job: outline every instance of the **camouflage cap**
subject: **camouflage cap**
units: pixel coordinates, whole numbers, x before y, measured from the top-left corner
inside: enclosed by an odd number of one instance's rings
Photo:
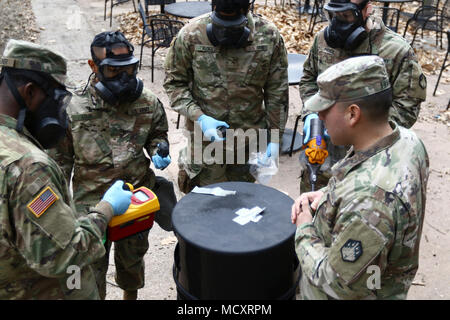
[[[47,73],[60,84],[65,85],[66,80],[67,66],[65,58],[59,54],[49,49],[39,45],[25,41],[10,39],[7,44],[2,57],[0,60],[0,66],[5,67],[38,71]]]
[[[378,56],[373,55],[369,56],[366,55],[347,59],[330,67],[318,76],[317,83],[319,90],[317,93],[305,102],[305,107],[307,111],[317,112],[325,110],[332,106],[337,102],[352,101],[383,91],[391,87],[383,59]]]

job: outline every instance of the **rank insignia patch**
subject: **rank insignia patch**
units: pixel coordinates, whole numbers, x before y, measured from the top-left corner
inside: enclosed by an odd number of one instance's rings
[[[58,197],[48,185],[36,198],[35,198],[27,205],[28,209],[38,218],[57,200],[59,199]]]
[[[357,261],[360,256],[362,255],[363,251],[362,245],[361,241],[350,239],[345,242],[345,244],[340,248],[342,259],[347,262],[353,262]]]

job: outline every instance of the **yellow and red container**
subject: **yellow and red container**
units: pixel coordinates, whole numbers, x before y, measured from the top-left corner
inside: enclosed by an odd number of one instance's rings
[[[140,187],[132,191],[133,193],[131,199],[131,203],[127,211],[123,214],[112,218],[108,226],[108,239],[111,241],[117,241],[151,228],[154,222],[154,213],[160,209],[159,200],[155,194],[149,189],[145,187]]]

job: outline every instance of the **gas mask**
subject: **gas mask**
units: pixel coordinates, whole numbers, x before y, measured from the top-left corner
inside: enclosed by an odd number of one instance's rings
[[[246,27],[248,20],[242,13],[238,15],[230,17],[222,15],[214,10],[211,15],[212,23],[208,24],[206,29],[208,38],[213,45],[216,46],[220,45],[226,47],[231,47],[240,48],[246,45],[248,38],[250,34],[250,29]]]
[[[48,84],[48,80],[36,75],[30,77],[46,94],[46,98],[36,111],[31,112],[28,108],[24,100],[6,71],[4,71],[3,76],[10,91],[13,95],[20,107],[19,116],[18,115],[16,130],[20,133],[25,126],[35,139],[41,144],[44,149],[49,149],[55,146],[59,140],[65,135],[68,124],[68,118],[66,109],[71,99],[72,94],[63,88],[51,88]]]
[[[139,60],[133,54],[134,48],[120,31],[103,33],[97,36],[91,45],[91,55],[99,70],[97,74],[98,81],[94,86],[96,91],[101,98],[109,104],[113,106],[119,104],[132,102],[139,98],[143,90],[143,84],[142,80],[136,77]],[[106,48],[106,56],[103,60],[99,60],[93,51],[93,47]],[[126,47],[129,53],[115,55],[111,50],[116,47]]]
[[[99,74],[97,75],[99,82],[96,83],[95,88],[96,91],[102,99],[111,105],[115,105],[128,102],[132,102],[139,98],[143,90],[143,82],[136,77],[137,69],[137,61],[135,64],[122,67],[116,67],[105,64],[102,61]],[[111,72],[107,72],[112,68],[116,69],[114,76],[107,76]]]
[[[364,40],[368,35],[364,27],[366,22],[363,18],[362,11],[368,2],[367,0],[359,4],[352,3],[347,0],[333,0],[324,6],[330,24],[325,28],[324,33],[325,39],[328,45],[333,48],[340,48],[349,51],[356,49]]]

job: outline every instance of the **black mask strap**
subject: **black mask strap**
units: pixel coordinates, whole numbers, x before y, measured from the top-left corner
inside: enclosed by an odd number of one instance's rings
[[[6,71],[5,70],[3,74],[7,85],[10,91],[14,97],[16,101],[20,106],[20,108],[19,115],[17,120],[16,131],[21,132],[22,132],[26,113],[27,107],[27,106],[24,100],[18,91],[16,87]]]
[[[90,83],[92,76],[95,75],[95,72],[92,72],[89,76],[86,84],[82,92],[83,95],[85,93],[87,88],[88,88],[88,86]]]

